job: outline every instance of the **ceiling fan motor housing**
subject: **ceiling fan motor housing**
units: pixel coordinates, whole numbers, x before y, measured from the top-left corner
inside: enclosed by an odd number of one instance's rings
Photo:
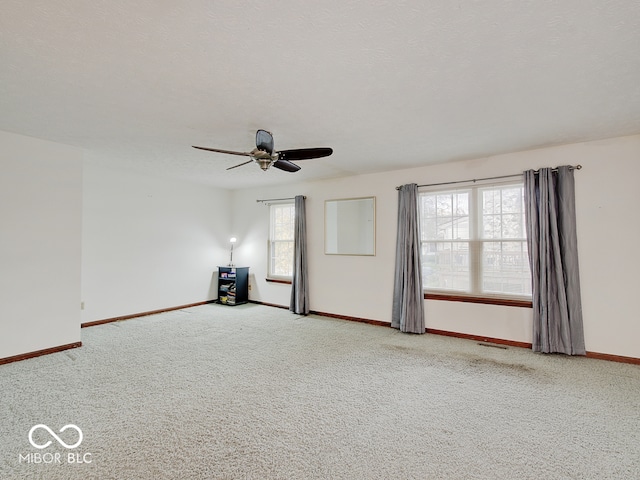
[[[255,158],[256,162],[259,164],[260,168],[264,171],[268,170],[271,165],[273,164],[273,160],[270,158]]]

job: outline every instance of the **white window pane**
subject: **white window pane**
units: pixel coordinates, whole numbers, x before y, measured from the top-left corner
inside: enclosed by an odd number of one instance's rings
[[[437,235],[438,229],[436,223],[433,218],[428,218],[422,217],[422,223],[421,234],[424,240],[434,240],[438,238],[438,233]]]
[[[422,203],[422,211],[423,215],[427,217],[431,217],[435,216],[436,212],[436,201],[435,196],[431,195],[421,195]]]
[[[425,193],[420,194],[422,245],[422,260],[424,287],[429,290],[442,290],[479,295],[531,296],[531,280],[526,245],[523,185],[480,186],[464,189]]]
[[[272,274],[279,276],[291,276],[293,268],[293,242],[274,242],[272,245]]]
[[[515,238],[524,238],[523,229],[523,216],[518,213],[516,214],[506,214],[502,215],[502,228],[501,237],[510,239]]]
[[[437,195],[436,200],[436,212],[437,216],[442,217],[447,217],[451,216],[452,210],[452,194],[446,194],[444,195]]]
[[[453,238],[453,231],[451,219],[450,217],[445,217],[443,218],[436,218],[436,224],[437,232],[436,239],[441,240],[449,240]]]
[[[508,187],[502,189],[502,200],[501,198],[502,212],[505,213],[518,213],[522,211],[523,187]]]
[[[502,227],[502,220],[500,215],[491,214],[487,214],[482,216],[482,227],[483,238],[489,239],[493,239],[500,238],[500,235]]]
[[[459,239],[468,240],[470,236],[469,207],[469,191],[451,192],[436,194],[420,194],[421,218],[421,232],[423,241],[434,240],[454,240]]]
[[[492,214],[500,212],[500,199],[499,192],[495,190],[484,190],[482,193],[482,208],[483,214]]]
[[[516,238],[521,239],[525,238],[524,225],[523,186],[509,186],[482,190],[482,217],[481,232],[482,238],[487,239]]]
[[[468,191],[463,193],[459,193],[455,195],[455,206],[454,211],[457,216],[469,216],[469,195]]]
[[[506,242],[483,242],[482,255],[482,290],[488,293],[500,293],[510,295],[531,295],[531,278],[526,241]]]
[[[459,216],[454,219],[453,224],[452,239],[457,240],[467,240],[470,238],[469,217],[467,216]]]
[[[293,266],[293,248],[295,213],[295,208],[294,204],[277,204],[270,207],[270,228],[269,251],[269,275],[287,277],[292,276]]]
[[[425,288],[442,289],[468,292],[470,288],[469,244],[465,242],[425,242],[422,247],[422,254],[423,282]]]

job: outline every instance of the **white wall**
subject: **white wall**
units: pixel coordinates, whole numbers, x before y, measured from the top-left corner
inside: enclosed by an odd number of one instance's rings
[[[290,286],[266,282],[267,261],[268,207],[254,200],[307,194],[311,310],[385,321],[390,321],[396,229],[397,185],[413,182],[432,183],[514,173],[530,168],[580,163],[585,167],[576,174],[578,236],[586,343],[589,351],[640,358],[640,324],[635,301],[640,254],[635,241],[640,235],[640,192],[636,183],[640,173],[640,135],[370,175],[231,192],[104,168],[85,161],[83,178],[83,151],[72,147],[0,132],[0,267],[0,358],[80,341],[80,323],[209,300],[215,297],[215,266],[228,262],[228,240],[231,235],[238,237],[233,259],[238,266],[250,266],[252,300],[288,306]],[[531,341],[531,309],[437,301],[426,301],[426,324],[431,328],[527,342]],[[377,221],[376,256],[324,256],[323,229],[324,201],[330,198],[376,196]],[[80,316],[79,302],[85,301],[85,309]]]
[[[67,146],[0,131],[0,358],[4,358],[73,343],[80,341],[81,204],[82,200],[82,150]]]
[[[297,184],[299,185],[235,191],[232,229],[238,237],[237,254],[238,262],[250,267],[252,287],[250,299],[288,306],[290,286],[266,283],[268,223],[268,208],[254,201],[259,198],[277,198],[303,194],[307,196],[307,225],[309,238],[310,300],[312,310],[390,322],[393,283],[397,198],[396,186],[406,183],[435,183],[517,173],[526,169],[580,163],[585,167],[576,173],[577,221],[586,346],[588,351],[635,357],[640,357],[640,324],[634,298],[638,284],[637,273],[640,268],[640,251],[635,244],[640,235],[640,216],[637,212],[640,196],[637,180],[640,176],[640,135],[548,148],[478,159],[355,177]],[[430,328],[531,343],[531,309],[440,301],[426,301],[426,325]],[[376,196],[377,220],[376,257],[332,256],[323,254],[323,209],[325,199]]]
[[[82,299],[85,308],[82,313],[82,323],[200,302],[215,298],[215,281],[213,277],[216,265],[228,263],[228,233],[230,229],[229,192],[193,184],[168,180],[99,166],[86,162],[84,170],[84,182],[82,248]]]

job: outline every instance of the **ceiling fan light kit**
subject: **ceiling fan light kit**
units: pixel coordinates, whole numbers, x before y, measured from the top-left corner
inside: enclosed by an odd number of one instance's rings
[[[268,170],[271,166],[284,171],[292,173],[297,172],[301,167],[291,161],[297,161],[325,157],[331,155],[333,152],[332,148],[326,147],[296,149],[277,151],[274,150],[274,141],[271,133],[263,129],[256,131],[256,148],[249,152],[241,152],[205,147],[193,146],[193,148],[220,153],[236,155],[247,156],[251,158],[251,160],[226,168],[228,170],[233,169],[255,161],[263,171]]]

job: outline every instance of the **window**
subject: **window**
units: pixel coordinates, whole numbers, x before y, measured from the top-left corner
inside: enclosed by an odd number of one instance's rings
[[[421,251],[424,289],[429,293],[435,293],[511,299],[531,299],[531,277],[527,249],[524,204],[524,188],[522,183],[510,184],[477,186],[420,193],[419,199],[421,230]]]
[[[270,219],[269,254],[268,252],[269,263],[268,276],[271,278],[291,278],[293,274],[294,234],[295,206],[293,203],[270,204]]]

